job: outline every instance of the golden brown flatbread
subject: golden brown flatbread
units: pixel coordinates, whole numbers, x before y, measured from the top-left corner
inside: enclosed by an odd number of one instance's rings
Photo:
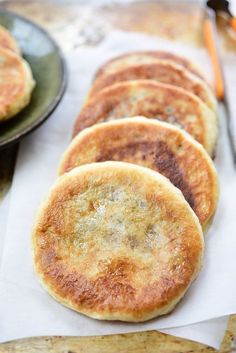
[[[212,110],[216,112],[217,106],[217,102],[213,93],[207,84],[201,79],[176,63],[169,61],[159,60],[154,63],[142,64],[138,64],[122,68],[110,74],[104,74],[96,78],[93,84],[89,94],[90,97],[104,88],[119,82],[143,79],[148,79],[163,83],[180,87],[197,96]]]
[[[16,54],[20,54],[20,50],[17,42],[15,39],[7,29],[0,25],[0,48],[2,47],[10,50],[16,53]]]
[[[211,220],[216,208],[218,199],[218,180],[216,171],[213,162],[202,146],[198,143],[188,134],[173,125],[151,119],[137,117],[118,120],[98,124],[86,129],[77,135],[66,150],[61,160],[58,171],[60,175],[80,165],[96,162],[111,161],[122,161],[136,164],[150,168],[162,174],[166,177],[177,187],[181,190],[185,198],[193,209],[198,217],[201,224],[205,230]]]
[[[139,115],[168,122],[182,128],[192,135],[196,140],[202,144],[212,157],[214,154],[217,137],[218,125],[216,116],[200,99],[180,88],[164,84],[149,80],[137,80],[124,82],[108,87],[92,97],[91,99],[87,100],[75,123],[74,127],[73,136],[85,128],[100,122]]]
[[[78,167],[60,177],[52,188],[39,213],[33,231],[33,248],[35,269],[41,281],[48,291],[56,300],[74,310],[94,318],[106,320],[117,320],[139,322],[170,312],[185,293],[200,270],[204,248],[203,234],[197,217],[185,200],[181,192],[170,183],[168,179],[150,169],[123,162],[104,162]]]
[[[32,76],[31,70],[29,66],[25,60],[13,52],[7,49],[0,47],[0,122],[7,120],[13,117],[29,103],[32,91],[34,87],[35,83]]]
[[[115,72],[128,67],[139,64],[145,64],[154,63],[161,59],[166,61],[170,61],[175,63],[186,69],[196,76],[206,82],[206,80],[201,71],[196,64],[184,57],[169,52],[163,51],[135,51],[133,52],[129,52],[122,55],[116,57],[110,60],[103,64],[97,72],[95,77],[98,78],[99,76],[116,73]]]

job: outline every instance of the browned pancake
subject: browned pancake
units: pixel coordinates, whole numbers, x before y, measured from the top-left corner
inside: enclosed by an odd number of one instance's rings
[[[96,162],[109,161],[121,161],[138,164],[152,169],[166,176],[174,185],[180,189],[188,202],[195,212],[199,219],[204,229],[210,221],[215,211],[218,198],[218,189],[217,174],[213,163],[204,149],[191,136],[180,129],[166,123],[144,118],[137,118],[129,118],[97,124],[89,128],[78,134],[69,146],[62,158],[59,169],[59,174],[63,174],[80,165]]]
[[[147,320],[171,311],[183,296],[200,270],[204,248],[204,242],[201,227],[197,218],[180,191],[163,176],[147,168],[123,162],[102,162],[79,167],[60,177],[52,188],[39,213],[33,231],[33,248],[35,269],[43,284],[52,296],[60,302],[74,310],[97,319],[131,321],[135,322]]]
[[[157,119],[171,123],[182,128],[192,135],[195,139],[203,145],[211,156],[213,156],[217,137],[217,120],[216,116],[200,99],[180,88],[155,82],[150,80],[138,80],[136,81],[128,81],[111,86],[103,90],[86,102],[81,112],[76,121],[73,134],[74,136],[80,131],[87,127],[100,122],[126,117],[130,117],[140,115],[150,118]]]
[[[19,47],[15,39],[10,33],[10,32],[0,25],[0,47],[2,47],[11,50],[19,55],[20,51]]]
[[[113,73],[99,76],[95,79],[90,92],[90,97],[102,89],[113,84],[124,81],[147,79],[180,87],[197,96],[215,112],[217,108],[217,103],[213,93],[206,83],[195,75],[190,72],[179,65],[169,61],[159,60],[154,63],[144,64],[138,64],[123,68]]]
[[[153,63],[161,59],[168,61],[174,62],[179,65],[191,72],[193,74],[205,81],[206,80],[203,75],[197,67],[193,62],[183,57],[169,52],[161,51],[138,51],[136,52],[130,52],[116,57],[110,60],[100,67],[100,68],[97,72],[95,77],[97,78],[102,75],[112,74],[122,69],[138,64],[146,64]]]
[[[14,52],[4,48],[0,48],[0,122],[7,120],[13,117],[29,103],[32,91],[34,87],[35,83],[32,76],[31,70],[29,66],[26,61]]]

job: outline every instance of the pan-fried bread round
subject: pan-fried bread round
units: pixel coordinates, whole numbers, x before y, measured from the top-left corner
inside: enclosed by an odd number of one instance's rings
[[[19,56],[11,51],[4,48],[0,48],[0,121],[4,121],[9,119],[13,117],[29,103],[32,91],[34,87],[34,82],[30,68],[27,62]]]
[[[162,120],[176,125],[181,127],[193,136],[196,140],[202,144],[210,155],[213,156],[216,144],[218,127],[216,115],[199,99],[195,96],[180,88],[155,82],[150,80],[139,80],[135,81],[129,81],[116,84],[105,89],[100,92],[86,102],[75,123],[74,127],[73,136],[83,129],[97,123],[110,120],[141,115],[150,118]]]
[[[52,188],[39,213],[33,231],[33,248],[35,269],[43,284],[51,295],[63,304],[81,313],[97,319],[132,321],[144,321],[171,311],[184,294],[200,270],[204,248],[203,234],[197,217],[185,200],[181,192],[170,183],[168,179],[150,169],[122,162],[104,162],[78,167],[60,177]]]
[[[20,54],[20,50],[16,40],[15,39],[10,33],[9,31],[2,26],[0,24],[0,47],[2,47],[11,50],[16,53],[19,54]]]
[[[116,57],[108,61],[100,67],[96,74],[96,78],[100,76],[105,74],[105,75],[109,74],[114,73],[118,70],[132,66],[138,64],[147,64],[152,63],[158,60],[163,59],[167,61],[175,62],[177,64],[183,67],[198,77],[205,81],[206,80],[203,75],[200,71],[196,64],[186,58],[180,56],[173,53],[168,52],[164,51],[138,51],[134,52],[130,52]]]
[[[180,87],[194,94],[207,104],[210,109],[216,112],[217,106],[216,98],[213,93],[206,83],[195,75],[174,62],[162,60],[159,60],[154,63],[133,65],[116,71],[116,72],[110,74],[102,75],[95,80],[89,94],[90,97],[102,89],[108,86],[119,82],[142,79],[149,79],[168,84]]]
[[[217,174],[213,163],[204,148],[189,135],[182,130],[170,124],[140,117],[107,122],[98,124],[84,130],[75,137],[65,152],[61,160],[58,171],[59,175],[69,171],[78,166],[95,162],[112,161],[122,161],[141,165],[152,169],[162,174],[166,177],[177,187],[181,190],[185,198],[193,209],[198,217],[201,224],[205,229],[211,220],[216,208],[218,197],[218,189]]]

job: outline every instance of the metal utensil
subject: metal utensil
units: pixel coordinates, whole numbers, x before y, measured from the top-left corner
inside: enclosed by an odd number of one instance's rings
[[[228,0],[208,0],[207,2],[207,6],[213,10],[216,12],[214,13],[223,12],[228,16],[228,23],[235,32],[236,30],[236,17],[234,17],[230,9],[230,4]]]

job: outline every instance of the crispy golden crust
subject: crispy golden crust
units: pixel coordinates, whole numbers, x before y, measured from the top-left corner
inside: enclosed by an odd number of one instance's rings
[[[33,232],[33,246],[35,269],[41,280],[53,297],[74,310],[95,318],[130,321],[144,321],[172,310],[196,277],[200,269],[204,247],[204,242],[201,227],[197,218],[180,191],[171,184],[168,179],[149,169],[123,162],[104,162],[78,167],[58,179],[40,210]]]
[[[217,102],[211,90],[204,81],[194,75],[190,72],[179,65],[169,61],[159,59],[155,63],[141,64],[135,64],[126,68],[123,68],[113,73],[99,76],[93,83],[90,93],[90,97],[102,89],[113,84],[124,81],[144,79],[150,79],[155,81],[180,87],[198,96],[202,101],[206,103],[208,107],[214,111],[217,109]]]
[[[87,101],[77,119],[74,127],[73,136],[85,128],[97,123],[124,117],[129,117],[141,115],[150,118],[157,119],[168,122],[181,127],[193,136],[196,140],[202,144],[210,155],[213,156],[216,144],[218,127],[216,115],[199,99],[193,95],[180,88],[155,82],[150,80],[138,80],[119,83],[103,90]]]
[[[207,81],[203,75],[200,71],[196,64],[185,58],[169,52],[161,51],[138,51],[136,52],[132,52],[121,55],[114,58],[108,61],[103,65],[100,68],[97,72],[95,77],[98,78],[99,76],[114,73],[119,70],[126,68],[135,64],[146,64],[153,63],[159,59],[165,59],[163,60],[174,62],[179,65],[183,67],[204,81]]]
[[[20,50],[18,45],[15,39],[10,33],[10,32],[0,25],[0,47],[2,47],[11,50],[16,53],[19,54],[20,54]]]
[[[218,198],[218,189],[217,174],[213,162],[201,145],[196,142],[191,136],[178,128],[166,123],[140,117],[135,118],[130,118],[98,124],[81,132],[72,142],[66,151],[63,156],[58,170],[60,175],[80,165],[96,162],[111,161],[121,161],[138,164],[152,169],[162,174],[166,177],[177,187],[181,190],[186,199],[197,215],[201,224],[204,228],[211,219],[215,211]]]
[[[28,64],[21,57],[9,50],[4,48],[0,48],[0,115],[0,121],[4,121],[9,119],[13,117],[29,103],[31,94],[35,83],[34,82],[31,71]]]

